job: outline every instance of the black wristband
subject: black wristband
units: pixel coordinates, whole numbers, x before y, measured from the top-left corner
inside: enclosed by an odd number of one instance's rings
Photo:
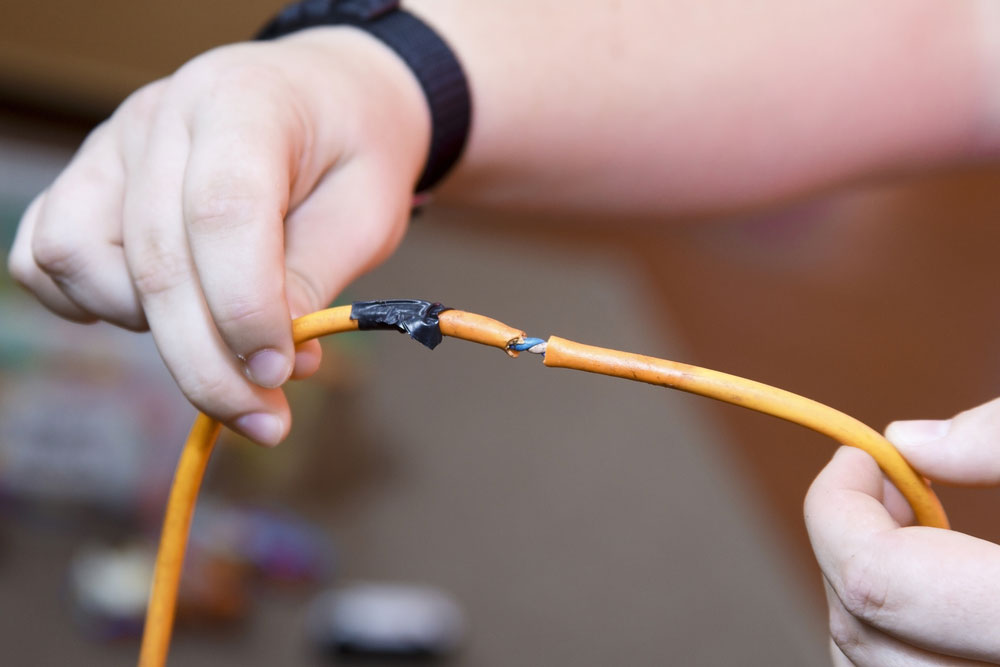
[[[432,122],[430,145],[426,165],[416,185],[416,192],[426,191],[438,183],[459,159],[468,137],[471,121],[471,98],[465,74],[454,53],[436,32],[414,15],[400,8],[398,0],[304,0],[287,7],[257,34],[256,39],[271,39],[310,27],[325,25],[348,25],[356,27],[376,37],[400,56],[417,78],[428,103]]]

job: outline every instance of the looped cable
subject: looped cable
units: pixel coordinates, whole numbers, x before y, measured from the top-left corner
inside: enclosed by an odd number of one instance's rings
[[[579,370],[643,382],[694,393],[785,419],[829,436],[842,444],[857,447],[870,454],[912,507],[920,525],[948,529],[948,521],[940,502],[926,483],[883,436],[861,422],[828,406],[771,386],[719,372],[666,360],[586,345],[553,336],[547,340],[525,337],[525,333],[485,316],[456,310],[444,310],[437,315],[441,334],[503,349],[513,357],[524,351],[543,355],[544,366]],[[167,505],[139,660],[140,667],[162,667],[166,661],[172,630],[177,593],[191,519],[202,477],[220,428],[219,422],[199,413],[180,458]],[[350,305],[316,312],[293,321],[293,337],[296,344],[324,335],[357,330],[359,322],[351,317]]]

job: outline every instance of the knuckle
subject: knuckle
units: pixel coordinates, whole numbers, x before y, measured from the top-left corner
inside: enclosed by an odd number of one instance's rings
[[[875,558],[856,555],[847,561],[842,571],[839,595],[846,611],[854,617],[866,623],[876,625],[891,611],[889,584],[888,578],[880,569]]]
[[[281,67],[268,60],[253,56],[246,52],[240,53],[231,50],[218,54],[221,56],[210,70],[209,75],[212,79],[212,90],[223,96],[234,95],[242,98],[246,96],[248,91],[274,90],[283,91],[288,85],[288,79]]]
[[[113,136],[113,124],[111,118],[108,118],[98,124],[88,132],[80,146],[77,155],[84,153],[93,149],[95,145],[100,143],[110,136]]]
[[[266,88],[283,88],[287,83],[287,79],[280,68],[267,62],[255,61],[236,61],[228,64],[223,70],[219,81],[217,82],[223,91],[232,91],[238,94],[245,94],[246,90]]]
[[[51,187],[53,201],[58,203],[60,209],[71,206],[85,198],[102,202],[122,192],[119,183],[121,171],[121,164],[96,148],[96,139],[90,145],[83,147],[71,167]],[[93,197],[92,193],[105,193],[105,197]],[[78,211],[74,217],[82,217]]]
[[[856,653],[863,643],[859,625],[855,619],[848,614],[840,607],[833,605],[830,610],[829,619],[829,631],[832,640],[843,653],[849,657]]]
[[[257,44],[235,44],[212,49],[192,59],[180,67],[169,80],[170,93],[186,96],[192,91],[212,91],[211,99],[227,99],[234,96],[238,99],[244,99],[251,93],[256,99],[259,91],[272,89],[283,90],[287,85],[287,78],[280,67],[257,56]]]
[[[142,297],[154,296],[170,291],[190,280],[192,268],[188,259],[180,253],[167,249],[162,243],[157,243],[155,237],[148,237],[144,248],[130,258],[129,267],[135,288]]]
[[[192,92],[210,93],[197,95],[193,102],[192,110],[196,115],[226,113],[236,110],[251,110],[254,118],[267,118],[277,126],[299,127],[304,117],[301,105],[301,91],[297,89],[293,77],[289,76],[287,67],[262,57],[256,49],[265,45],[255,44],[224,47],[207,53],[189,62],[172,77],[169,88],[171,97],[192,99]]]
[[[9,254],[7,258],[7,269],[10,276],[15,282],[23,287],[27,287],[36,270],[34,261],[29,254],[22,252],[16,247]]]
[[[122,103],[114,114],[113,118],[121,118],[145,120],[154,114],[161,101],[165,84],[162,79],[145,85],[132,92]]]
[[[259,216],[259,199],[249,195],[233,194],[241,189],[233,176],[227,183],[222,179],[211,179],[214,181],[193,190],[186,199],[184,217],[189,228],[196,232],[228,231],[241,226],[253,218]]]
[[[200,409],[211,415],[225,419],[230,415],[220,415],[221,406],[219,405],[220,397],[230,396],[234,393],[224,374],[220,373],[213,373],[206,369],[194,366],[189,369],[189,373],[178,381],[180,388],[190,402]]]
[[[31,247],[34,263],[44,272],[57,281],[69,280],[80,273],[85,262],[84,255],[79,245],[69,238],[58,234],[45,233],[41,226],[36,231]]]
[[[225,303],[220,305],[215,312],[216,325],[222,330],[230,331],[241,326],[254,326],[273,315],[271,306],[276,302],[272,300],[261,300],[258,295],[248,295],[244,296],[230,296]]]

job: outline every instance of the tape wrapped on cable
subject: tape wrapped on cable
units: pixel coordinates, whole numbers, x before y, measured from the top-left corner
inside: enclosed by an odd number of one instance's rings
[[[442,312],[452,309],[439,303],[412,299],[397,299],[394,300],[364,301],[352,303],[350,318],[358,322],[358,330],[395,330],[407,334],[413,339],[432,350],[443,340],[438,317]]]

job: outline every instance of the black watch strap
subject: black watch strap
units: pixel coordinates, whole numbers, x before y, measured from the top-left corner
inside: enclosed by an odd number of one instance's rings
[[[257,34],[256,39],[271,39],[303,29],[324,25],[350,25],[365,31],[379,39],[399,55],[416,76],[428,102],[432,122],[430,146],[427,161],[416,187],[416,192],[424,192],[437,184],[458,160],[466,143],[471,123],[471,98],[465,74],[453,51],[435,31],[414,15],[400,8],[399,0],[304,0],[285,8]]]

